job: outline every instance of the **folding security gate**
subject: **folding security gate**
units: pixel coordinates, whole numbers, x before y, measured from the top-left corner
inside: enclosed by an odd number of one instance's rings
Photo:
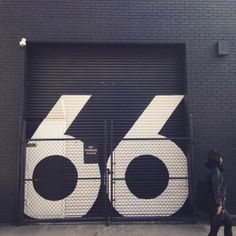
[[[38,220],[104,220],[109,221],[135,219],[162,219],[181,218],[190,214],[189,195],[189,172],[190,154],[187,123],[184,102],[184,69],[183,48],[179,46],[133,45],[39,45],[31,44],[28,50],[29,69],[28,73],[27,88],[26,142],[24,188],[24,213],[26,218],[32,218]]]

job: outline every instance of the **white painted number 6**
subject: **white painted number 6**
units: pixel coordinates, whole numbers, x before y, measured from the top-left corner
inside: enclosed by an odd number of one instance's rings
[[[29,141],[29,143],[34,143],[37,147],[27,147],[26,154],[26,168],[25,179],[32,179],[34,169],[39,162],[48,156],[57,155],[63,156],[69,159],[73,163],[77,170],[79,178],[99,178],[95,180],[91,179],[82,180],[78,180],[75,190],[69,196],[64,199],[56,201],[47,200],[40,196],[34,189],[32,181],[26,181],[25,188],[25,203],[24,210],[25,214],[31,217],[40,219],[51,218],[62,218],[76,216],[82,216],[86,214],[93,205],[97,197],[100,186],[100,173],[98,164],[84,164],[83,142],[79,140],[50,141]],[[63,95],[60,98],[33,135],[32,139],[50,139],[54,138],[59,139],[69,139],[73,137],[64,134],[76,117],[80,112],[91,96],[89,95]]]
[[[188,183],[187,160],[185,155],[181,149],[176,144],[170,140],[134,140],[124,141],[126,140],[120,142],[114,151],[115,159],[116,159],[114,167],[115,178],[124,178],[127,168],[132,160],[138,156],[147,155],[151,155],[159,158],[167,167],[169,174],[169,180],[168,185],[162,194],[153,199],[141,199],[132,194],[125,181],[116,181],[113,195],[115,196],[114,206],[118,212],[124,216],[138,216],[142,215],[157,216],[169,216],[175,213],[183,206],[188,196]],[[183,98],[183,95],[177,96],[156,96],[132,127],[126,135],[125,138],[166,138],[158,134],[159,132],[171,115]],[[172,177],[177,177],[176,179],[172,179]],[[110,164],[110,159],[108,165]]]

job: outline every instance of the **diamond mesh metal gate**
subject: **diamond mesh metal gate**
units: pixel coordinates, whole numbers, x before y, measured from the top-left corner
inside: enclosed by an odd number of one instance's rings
[[[104,159],[98,157],[104,156],[104,141],[100,140],[90,140],[66,139],[62,140],[58,139],[32,139],[27,142],[26,148],[26,152],[24,198],[24,213],[27,218],[31,218],[37,220],[70,220],[77,219],[84,220],[83,217],[86,216],[87,220],[97,220],[104,221],[107,216],[106,209],[105,194],[105,185],[106,183],[104,179],[105,167]]]
[[[154,138],[132,138],[128,137],[116,141],[112,126],[108,127],[106,121],[104,128],[105,134],[103,139],[33,139],[26,141],[26,154],[24,188],[24,209],[25,219],[33,221],[101,221],[106,223],[124,221],[182,220],[192,214],[189,196],[190,170],[191,162],[190,155],[191,151],[190,140],[186,138],[177,138],[169,139],[164,137]]]
[[[185,221],[192,217],[191,200],[191,140],[187,137],[176,137],[168,138],[157,134],[151,135],[151,131],[156,128],[154,127],[137,126],[139,121],[136,122],[123,139],[119,139],[119,123],[115,121],[111,121],[111,139],[110,143],[112,152],[108,160],[107,165],[110,169],[110,176],[109,197],[112,206],[110,216],[112,222],[123,221],[153,221],[157,220],[176,221]]]
[[[115,149],[112,155],[111,159],[108,163],[111,169],[111,175],[110,198],[113,207],[116,211],[111,216],[112,221],[132,220],[136,221],[164,220],[179,220],[187,218],[191,215],[191,209],[189,196],[190,190],[190,173],[189,169],[190,161],[190,144],[188,139],[181,138],[173,140],[162,138],[155,138],[151,139],[123,139]],[[187,157],[179,148],[174,141],[185,143],[187,150]],[[177,152],[172,151],[176,148]]]

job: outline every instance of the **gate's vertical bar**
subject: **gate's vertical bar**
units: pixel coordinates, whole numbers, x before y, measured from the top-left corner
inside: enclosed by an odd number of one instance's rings
[[[110,182],[110,198],[111,204],[110,219],[112,223],[113,221],[113,214],[111,213],[113,208],[113,127],[114,123],[113,125],[113,120],[111,120],[111,129],[110,140],[110,144],[111,150],[110,148],[111,153],[110,156],[111,154],[110,167],[110,175],[111,173]]]
[[[190,155],[189,162],[189,179],[189,194],[190,206],[191,210],[193,213],[194,220],[196,220],[196,217],[193,205],[193,159],[192,161],[193,156],[193,152],[194,134],[193,117],[191,113],[189,116],[189,124],[190,132],[189,149],[189,157]]]
[[[61,197],[64,196],[65,186],[65,181],[64,183],[66,176],[66,166],[64,165],[66,165],[63,161],[62,165],[63,163],[63,166],[61,166],[62,171],[62,175],[61,188]],[[56,146],[58,142],[59,143],[62,145],[64,145],[63,142],[65,142],[66,152],[67,154],[67,140],[63,141],[58,140],[57,142],[56,140]],[[66,216],[66,201],[65,199],[64,210],[64,219]],[[50,147],[51,149],[51,144]]]
[[[107,120],[104,120],[104,156],[102,164],[102,175],[101,177],[103,182],[104,196],[104,200],[105,216],[105,225],[107,226],[109,225],[108,216],[107,198],[107,174],[106,167],[107,151]]]
[[[23,139],[22,135],[23,131],[23,117],[21,116],[19,117],[18,128],[18,152],[17,169],[17,176],[16,193],[16,222],[18,223],[20,219],[21,212],[20,211],[20,201],[19,201],[21,194],[21,189],[20,191],[21,185],[21,163],[22,157],[23,143]]]
[[[19,214],[18,219],[18,223],[21,224],[23,223],[24,217],[24,197],[25,179],[25,173],[26,155],[26,144],[27,146],[26,139],[26,121],[23,121],[22,123],[22,127],[21,146],[20,154],[19,167],[19,193],[18,210]]]

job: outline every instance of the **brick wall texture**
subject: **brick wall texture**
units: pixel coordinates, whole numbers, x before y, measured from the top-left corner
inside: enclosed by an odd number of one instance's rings
[[[235,172],[236,162],[236,81],[235,77],[236,71],[236,0],[115,0],[53,0],[49,1],[43,0],[36,1],[24,0],[19,1],[7,0],[1,0],[0,5],[0,137],[0,222],[12,222],[16,218],[17,200],[17,172],[19,156],[18,152],[19,134],[19,119],[23,112],[25,53],[25,49],[18,46],[20,40],[23,36],[30,42],[43,42],[80,43],[84,42],[119,43],[141,43],[174,44],[181,43],[186,45],[186,68],[188,109],[193,118],[195,140],[193,162],[194,166],[193,181],[210,145],[221,150],[225,157],[225,166],[229,182],[228,208],[231,213],[236,215],[236,204],[232,203],[236,196],[236,176]],[[217,40],[226,40],[229,44],[229,55],[222,57],[217,56]]]

